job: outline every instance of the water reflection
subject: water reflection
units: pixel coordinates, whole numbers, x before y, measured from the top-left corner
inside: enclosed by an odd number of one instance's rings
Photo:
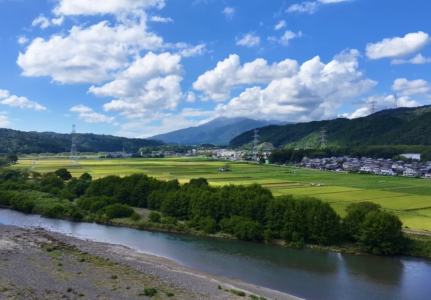
[[[428,300],[431,290],[428,280],[431,276],[431,264],[429,260],[398,257],[355,256],[307,250],[297,250],[252,243],[204,237],[133,230],[126,228],[110,227],[85,223],[71,223],[66,221],[46,219],[5,210],[0,210],[0,223],[22,226],[38,226],[83,238],[87,238],[99,241],[120,244],[137,249],[143,252],[171,259],[187,266],[217,274],[241,279],[248,282],[289,293],[309,300],[360,300],[364,299],[377,300]]]

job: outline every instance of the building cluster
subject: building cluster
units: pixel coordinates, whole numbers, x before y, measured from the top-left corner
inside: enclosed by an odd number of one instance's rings
[[[431,162],[422,163],[414,161],[410,163],[402,161],[393,161],[390,159],[375,159],[363,157],[361,158],[339,157],[323,158],[318,158],[312,159],[304,157],[301,162],[301,166],[306,168],[342,172],[346,171],[359,172],[383,175],[389,175],[394,176],[398,175],[412,177],[420,176],[421,177],[431,178]]]

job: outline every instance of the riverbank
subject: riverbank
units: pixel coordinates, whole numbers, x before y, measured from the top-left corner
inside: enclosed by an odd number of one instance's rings
[[[137,296],[141,294],[150,293],[152,288],[156,290],[155,299],[243,299],[245,298],[234,294],[231,290],[243,291],[247,297],[255,294],[257,298],[297,300],[300,299],[283,293],[246,283],[242,281],[215,275],[182,266],[175,262],[156,256],[140,253],[136,250],[122,246],[84,240],[41,229],[23,229],[11,226],[0,225],[0,276],[3,280],[0,284],[0,299],[7,299],[125,299],[150,299],[146,296]]]

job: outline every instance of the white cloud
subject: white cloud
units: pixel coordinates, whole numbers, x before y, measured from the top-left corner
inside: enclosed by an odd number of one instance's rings
[[[165,18],[158,16],[152,16],[150,19],[150,21],[156,22],[167,23],[172,22],[174,21],[170,18]]]
[[[65,114],[62,116],[67,117],[71,117],[71,115],[69,114]]]
[[[23,70],[23,75],[36,77],[49,76],[55,81],[69,84],[86,82],[93,83],[100,83],[112,78],[111,72],[126,67],[129,63],[129,56],[138,54],[142,50],[151,50],[170,46],[163,44],[163,39],[155,34],[146,31],[146,14],[141,12],[139,18],[129,19],[112,26],[106,21],[84,28],[80,26],[75,26],[70,30],[68,35],[54,35],[48,40],[37,38],[28,46],[25,53],[20,53],[17,62]]]
[[[410,59],[404,60],[406,59],[393,59],[391,62],[391,64],[409,64],[407,63],[414,64],[420,64],[431,63],[431,58],[427,58],[422,56],[421,54],[417,54],[416,56]]]
[[[228,18],[232,18],[235,13],[235,9],[231,7],[227,7],[221,12]]]
[[[71,112],[75,112],[84,113],[91,112],[93,111],[92,108],[85,106],[81,104],[76,106],[75,106],[70,109]]]
[[[273,42],[277,42],[285,46],[288,46],[290,40],[302,36],[302,32],[295,33],[289,30],[286,30],[283,36],[282,36],[278,38],[273,36],[269,37],[268,36],[268,40]]]
[[[186,101],[191,103],[195,102],[196,97],[195,96],[194,92],[190,91],[189,91],[187,95]]]
[[[5,115],[0,115],[0,127],[5,128],[9,127],[10,123],[11,124],[7,116]]]
[[[314,2],[303,2],[299,4],[294,4],[289,7],[286,11],[287,13],[294,12],[307,13],[312,14],[317,11],[321,4],[329,4],[345,2],[354,1],[352,0],[318,0]]]
[[[252,33],[250,33],[243,36],[242,39],[238,40],[237,40],[236,44],[239,45],[249,47],[251,47],[259,45],[260,41],[260,37],[257,36]]]
[[[59,26],[63,23],[64,19],[64,16],[62,16],[56,19],[55,18],[51,20],[52,24]]]
[[[1,101],[0,100],[0,104],[9,105],[7,106],[16,107],[33,109],[37,111],[43,111],[47,109],[36,102],[30,101],[25,97],[20,97],[13,95],[12,95]]]
[[[298,71],[298,66],[297,62],[289,59],[270,65],[269,66],[266,60],[259,58],[254,61],[241,66],[239,56],[234,54],[229,56],[230,57],[218,63],[215,69],[206,72],[198,78],[196,82],[193,83],[193,88],[196,90],[202,91],[213,100],[218,101],[223,101],[229,98],[230,90],[241,85],[246,84],[267,83],[273,80],[294,75]]]
[[[246,116],[260,119],[265,118],[297,122],[331,118],[336,117],[336,110],[346,101],[370,91],[377,83],[369,79],[364,78],[362,73],[358,69],[358,63],[357,58],[360,53],[356,50],[349,50],[335,56],[333,60],[326,64],[322,63],[318,56],[302,64],[301,68],[295,68],[292,73],[281,78],[273,79],[265,89],[259,86],[249,88],[226,104],[219,104],[215,110],[218,115],[233,117],[238,116]]]
[[[384,39],[380,42],[374,44],[370,43],[366,46],[366,54],[368,58],[373,59],[378,59],[388,57],[400,57],[408,55],[418,51],[431,41],[428,34],[421,31],[420,32],[407,34],[403,37],[397,37]]]
[[[115,119],[115,117],[108,117],[104,115],[99,113],[92,112],[90,113],[80,113],[79,115],[79,119],[83,120],[84,122],[91,123],[112,123]]]
[[[165,4],[165,0],[58,0],[58,5],[54,8],[53,12],[57,15],[87,15],[110,14],[116,14],[120,13],[124,11],[132,11],[139,8],[154,7],[161,9]]]
[[[50,26],[50,22],[47,18],[42,15],[33,20],[32,25],[33,26],[40,26],[40,28],[44,29]]]
[[[281,29],[282,28],[287,26],[285,25],[287,25],[285,20],[283,20],[281,21],[275,25],[274,29],[277,30]]]
[[[166,110],[164,109],[174,110],[183,96],[181,90],[180,83],[182,79],[183,68],[180,64],[181,56],[177,54],[163,53],[157,55],[151,52],[145,56],[138,59],[128,68],[122,72],[116,75],[116,79],[100,87],[96,87],[92,86],[88,91],[99,97],[114,97],[118,99],[104,105],[105,111],[116,111],[129,118],[142,118],[152,114],[157,111]],[[164,77],[159,76],[164,75]]]
[[[99,113],[93,112],[93,109],[84,105],[80,104],[80,105],[75,106],[70,109],[71,112],[78,112],[79,114],[78,118],[84,121],[84,122],[91,123],[112,123],[115,119],[115,117],[109,117],[105,115]],[[66,116],[71,116],[69,115],[63,115]]]
[[[360,101],[366,105],[358,109],[352,113],[347,113],[339,114],[338,117],[341,117],[351,119],[367,116],[371,114],[371,103],[373,100],[375,107],[375,111],[381,111],[381,110],[394,108],[395,105],[394,100],[395,102],[394,96],[390,95],[374,95]],[[410,100],[408,96],[404,96],[397,99],[397,107],[416,107],[422,105],[414,100]]]
[[[36,102],[30,101],[27,98],[23,97],[19,97],[14,95],[10,95],[9,91],[0,89],[0,99],[3,99],[0,103],[1,104],[7,105],[13,107],[28,108],[33,109],[37,111],[42,111],[47,109]]]
[[[207,52],[206,45],[207,44],[200,44],[196,46],[189,46],[179,52],[179,54],[183,57],[189,57],[202,55]]]
[[[18,36],[17,39],[18,43],[22,45],[27,43],[28,42],[28,38],[26,36],[22,35],[23,36]]]
[[[404,78],[400,78],[395,80],[393,86],[392,85],[392,90],[397,91],[402,91],[402,95],[406,96],[410,95],[419,94],[424,94],[428,92],[431,88],[430,84],[429,84],[425,81],[421,79],[415,80],[410,81]]]
[[[307,13],[311,14],[317,11],[318,7],[318,6],[317,2],[303,2],[300,4],[294,4],[289,7],[286,11],[286,12],[290,13],[291,12],[296,12]]]

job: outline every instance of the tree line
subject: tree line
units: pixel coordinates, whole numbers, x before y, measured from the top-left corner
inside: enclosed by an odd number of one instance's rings
[[[320,245],[332,245],[347,240],[357,243],[363,250],[377,254],[394,254],[402,252],[406,244],[402,232],[402,224],[397,216],[381,210],[379,206],[368,202],[351,204],[347,210],[347,215],[343,220],[328,203],[312,197],[295,197],[290,195],[274,197],[270,190],[257,184],[246,186],[241,185],[211,186],[205,178],[191,179],[189,183],[181,184],[176,180],[161,181],[143,174],[135,174],[123,177],[113,175],[95,180],[86,172],[78,178],[73,178],[68,170],[60,169],[55,172],[43,174],[6,169],[1,169],[0,174],[0,205],[28,213],[38,213],[48,217],[74,220],[106,223],[115,218],[129,218],[138,222],[141,218],[132,207],[146,208],[152,211],[149,217],[149,222],[170,224],[189,228],[211,234],[222,232],[243,240],[269,243],[274,239],[282,239],[292,247],[301,247],[308,243]]]

